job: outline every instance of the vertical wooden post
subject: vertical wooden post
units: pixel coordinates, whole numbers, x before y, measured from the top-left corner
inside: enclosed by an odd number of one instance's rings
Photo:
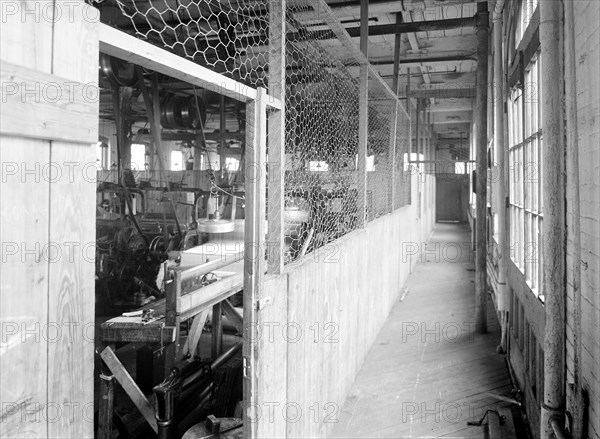
[[[565,98],[567,142],[567,158],[566,167],[568,199],[571,203],[570,212],[572,220],[568,232],[573,238],[573,261],[571,266],[573,287],[573,385],[568,410],[572,413],[573,419],[571,433],[573,437],[584,437],[585,403],[582,392],[581,382],[582,330],[581,323],[582,305],[581,282],[581,221],[578,140],[578,131],[575,34],[575,21],[573,0],[564,1],[564,22],[565,84]]]
[[[165,360],[164,367],[164,377],[168,376],[172,368],[178,360],[179,354],[179,331],[181,298],[181,272],[178,271],[174,273],[174,279],[170,281],[167,281],[165,289],[165,325],[175,327],[175,340],[173,343],[169,343],[165,348],[164,355]]]
[[[202,154],[203,154],[202,150],[206,148],[204,141],[204,136],[202,132],[198,131],[196,135],[196,147],[194,150],[194,165],[193,163],[194,176],[193,183],[195,188],[200,188],[202,184]]]
[[[220,356],[222,352],[223,341],[222,334],[223,336],[222,313],[222,303],[218,303],[213,306],[212,315],[212,320],[211,324],[212,328],[211,353],[213,360]]]
[[[486,266],[487,252],[486,241],[487,209],[487,130],[488,87],[487,83],[488,73],[488,36],[489,18],[487,2],[477,2],[477,62],[476,107],[475,111],[476,117],[476,132],[475,139],[477,151],[476,164],[477,173],[476,190],[476,259],[475,263],[476,277],[476,304],[475,308],[476,328],[477,333],[487,333],[487,277]]]
[[[498,277],[499,291],[497,304],[500,315],[501,331],[500,349],[505,353],[507,348],[507,333],[508,327],[507,314],[509,307],[508,289],[506,284],[509,253],[507,234],[506,193],[506,183],[505,176],[506,168],[504,159],[506,151],[504,136],[504,73],[502,58],[502,40],[503,22],[502,11],[495,10],[493,24],[494,70],[493,89],[494,119],[494,139],[496,168],[498,172],[496,176],[497,203],[495,210],[498,216],[498,245],[500,249],[500,257],[498,263]]]
[[[160,99],[158,79],[158,75],[156,72],[153,76],[152,91],[152,112],[150,122],[154,140],[154,150],[157,156],[159,167],[159,173],[162,183],[168,188],[168,182],[165,173],[167,169],[165,164],[166,160],[163,151],[164,146],[162,140],[162,127],[160,117]]]
[[[113,435],[113,426],[114,396],[114,381],[115,379],[110,370],[103,360],[100,360],[100,366],[101,370],[100,377],[100,394],[98,418],[97,439],[110,439]],[[115,348],[114,343],[101,347],[100,352],[107,346],[114,350]]]
[[[397,97],[399,89],[399,73],[400,51],[401,37],[401,33],[396,33],[394,41],[394,53],[393,76],[393,81],[392,90]],[[402,13],[396,13],[396,23],[398,24],[402,23]]]
[[[218,144],[219,162],[220,165],[219,170],[224,171],[226,167],[225,138],[224,136],[226,132],[226,113],[225,111],[226,99],[225,95],[220,95],[219,121],[219,127],[220,139]],[[232,201],[235,202],[235,200]]]
[[[390,211],[393,213],[394,209],[396,186],[396,144],[398,125],[398,111],[399,72],[401,33],[395,34],[394,51],[393,80],[392,90],[394,94],[393,99],[393,110],[390,123],[390,143],[388,154],[389,165],[391,169],[391,179],[390,183],[391,187],[389,194],[390,194]],[[402,14],[398,13],[396,16],[396,23],[402,23]]]
[[[553,437],[553,430],[549,422],[555,417],[564,423],[564,382],[565,318],[565,229],[564,206],[565,193],[564,176],[564,134],[562,128],[562,63],[560,47],[560,24],[562,3],[551,1],[539,3],[540,17],[540,24],[539,28],[540,40],[544,42],[541,47],[542,68],[541,73],[542,102],[544,147],[543,162],[543,194],[544,218],[542,238],[544,257],[544,265],[543,270],[546,320],[544,338],[544,395],[541,413],[540,437],[545,438]]]
[[[358,193],[357,202],[357,228],[364,228],[366,219],[366,209],[367,175],[366,166],[367,154],[368,132],[368,65],[360,65],[359,106],[359,130],[358,135],[357,188]],[[360,7],[361,18],[360,27],[360,49],[367,59],[368,57],[368,0],[361,0]]]
[[[428,106],[425,107],[427,134],[427,152],[425,155],[427,161],[426,168],[426,173],[431,173],[431,165],[430,161],[434,159],[433,156],[433,145],[432,138],[433,132],[431,124],[431,112]]]
[[[421,148],[421,139],[422,135],[421,130],[422,132],[420,116],[421,108],[421,99],[417,97],[416,102],[416,109],[415,113],[416,115],[415,119],[416,141],[416,157],[417,163],[420,159],[419,156]]]
[[[267,261],[269,274],[280,274],[283,269],[284,228],[285,164],[285,86],[285,44],[286,22],[284,18],[286,13],[286,0],[269,0],[269,95],[280,100],[284,108],[281,110],[271,111],[268,120],[269,131],[268,140],[268,214]]]
[[[258,88],[256,101],[248,102],[246,112],[246,148],[245,187],[246,205],[244,271],[244,311],[243,315],[244,325],[243,365],[244,419],[244,437],[255,438],[259,413],[255,405],[257,380],[256,371],[257,354],[256,347],[258,334],[257,321],[257,309],[259,296],[263,281],[265,264],[265,238],[264,230],[266,203],[266,178],[264,168],[266,157],[266,94],[264,88]]]

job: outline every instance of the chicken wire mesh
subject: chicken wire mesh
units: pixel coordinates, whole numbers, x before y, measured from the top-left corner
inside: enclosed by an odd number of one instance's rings
[[[319,8],[319,1],[288,3],[286,14],[285,96],[284,133],[281,139],[273,139],[274,132],[270,122],[267,134],[270,145],[283,145],[285,164],[283,191],[284,207],[285,262],[288,262],[325,245],[361,226],[363,215],[372,220],[410,203],[410,169],[407,163],[410,146],[410,119],[400,105],[396,111],[396,99],[376,74],[370,72],[368,98],[367,182],[365,193],[358,180],[362,173],[358,171],[360,58],[337,38],[331,23],[341,25],[333,15]],[[218,72],[255,87],[268,87],[269,63],[269,0],[238,1],[226,0],[215,2],[204,0],[89,0],[102,10],[102,21]],[[277,217],[276,209],[267,202],[267,217]],[[266,171],[272,174],[275,164],[269,164]],[[279,198],[270,193],[266,200]],[[271,190],[277,190],[277,185],[271,185]]]
[[[411,204],[411,180],[412,170],[409,161],[409,157],[411,145],[411,121],[405,109],[400,107],[397,114],[396,139],[395,147],[396,151],[394,158],[394,198],[393,205],[395,209]]]
[[[269,0],[238,1],[226,0],[215,1],[205,0],[87,0],[101,9],[101,20],[128,33],[171,51],[202,65],[254,86],[266,86],[268,51]]]
[[[394,152],[392,148],[395,135],[396,102],[378,80],[370,74],[368,90],[368,129],[367,152],[367,190],[366,199],[367,219],[370,221],[393,210],[393,204],[391,199],[392,189],[393,156]]]
[[[285,134],[286,169],[284,190],[285,200],[284,224],[286,239],[286,261],[322,246],[355,229],[359,223],[357,177],[359,83],[354,71],[358,64],[351,59],[339,57],[327,26],[305,26],[295,19],[296,15],[311,13],[312,7],[288,7],[287,40]]]

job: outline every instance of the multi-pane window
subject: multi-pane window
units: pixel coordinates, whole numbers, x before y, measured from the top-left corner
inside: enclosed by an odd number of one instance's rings
[[[516,45],[520,42],[527,28],[532,21],[537,7],[540,0],[523,0],[519,12],[519,16],[516,24],[515,31],[515,35]]]
[[[543,224],[542,181],[542,154],[543,148],[541,122],[540,54],[534,56],[525,71],[525,82],[522,89],[516,88],[511,93],[509,105],[509,139],[510,147],[509,154],[510,198],[510,256],[523,273],[532,291],[543,300],[541,284],[542,274],[542,252],[541,239]]]

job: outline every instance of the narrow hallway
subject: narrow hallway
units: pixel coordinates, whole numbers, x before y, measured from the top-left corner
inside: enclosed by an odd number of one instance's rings
[[[467,224],[438,223],[403,291],[386,320],[358,375],[340,412],[339,422],[333,430],[332,437],[379,438],[446,437],[484,437],[483,427],[466,425],[468,421],[479,421],[487,409],[510,406],[492,394],[510,397],[511,384],[503,355],[495,353],[500,339],[500,330],[492,302],[488,300],[488,334],[480,335],[474,333],[474,255],[470,249],[470,232]]]

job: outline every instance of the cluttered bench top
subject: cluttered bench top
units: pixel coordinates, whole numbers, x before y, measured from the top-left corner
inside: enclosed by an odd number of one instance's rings
[[[244,241],[222,239],[212,241],[182,252],[180,265],[169,269],[173,276],[171,288],[166,288],[165,298],[156,300],[138,309],[110,319],[101,325],[101,338],[104,343],[129,342],[145,342],[168,343],[173,342],[176,336],[176,327],[166,325],[165,317],[170,309],[175,308],[181,320],[185,320],[222,301],[242,290],[244,278]]]

